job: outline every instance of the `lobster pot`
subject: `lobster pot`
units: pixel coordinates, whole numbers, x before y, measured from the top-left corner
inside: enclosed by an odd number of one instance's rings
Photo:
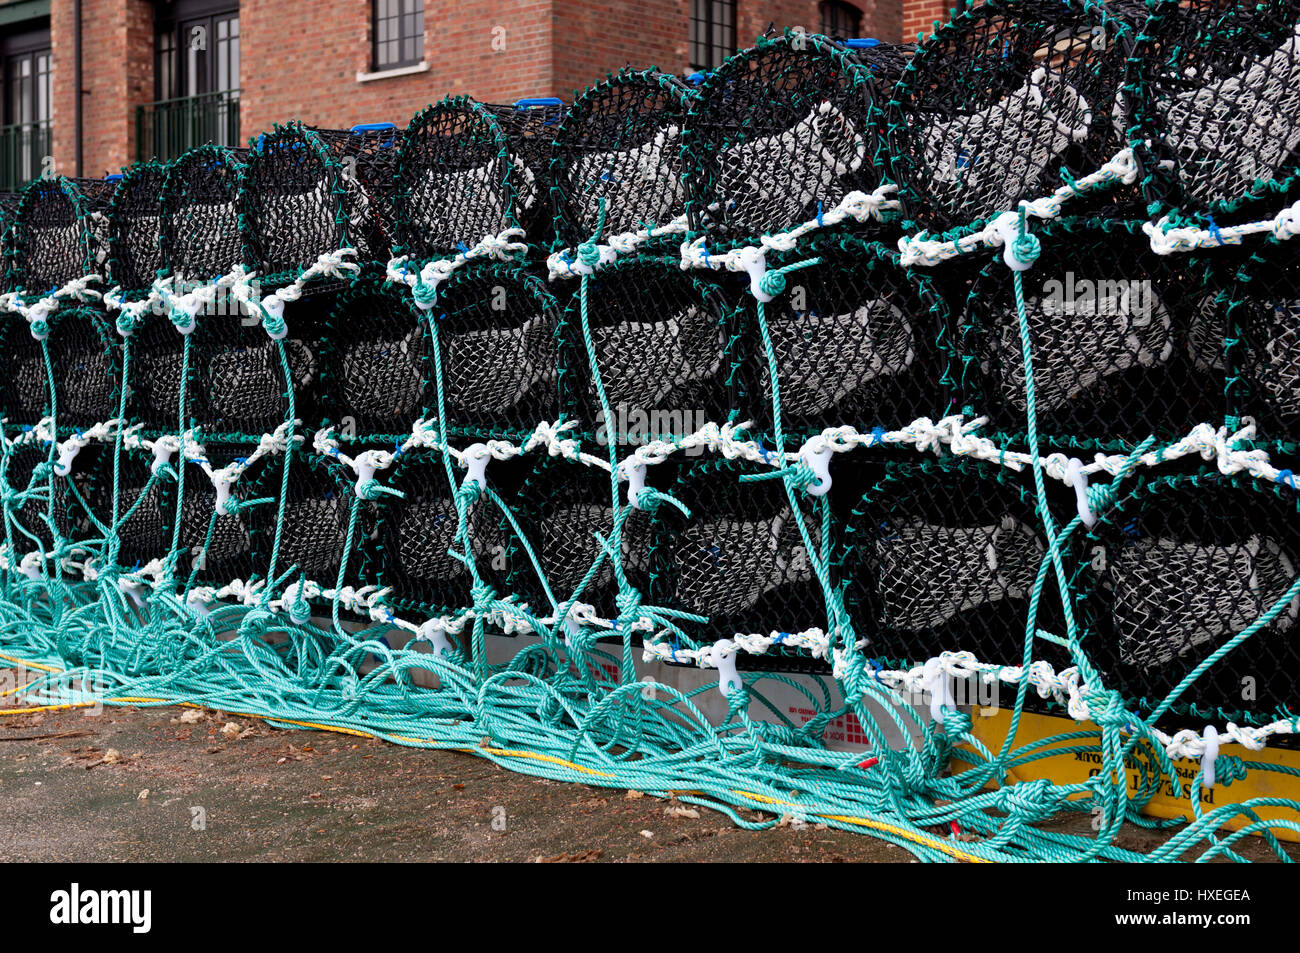
[[[323,414],[346,432],[365,438],[382,435],[395,437],[410,433],[412,425],[424,412],[426,383],[432,372],[429,330],[407,293],[389,284],[363,279],[332,300],[321,345]]]
[[[148,433],[179,433],[188,427],[195,394],[188,388],[185,408],[180,403],[182,383],[187,374],[183,350],[186,338],[177,331],[167,315],[148,311],[131,337],[131,358],[126,406],[128,419],[142,424]],[[195,386],[194,357],[193,351],[190,360],[190,387]]]
[[[448,480],[444,458],[440,451],[423,449],[401,455],[387,484],[405,494],[404,498],[385,498],[380,507],[375,544],[379,587],[393,589],[388,599],[391,604],[424,617],[455,613],[473,605],[471,570],[450,552],[466,555],[466,547],[459,535],[459,517],[453,486]],[[504,595],[499,583],[504,575],[506,546],[510,545],[509,531],[499,507],[485,493],[466,505],[465,525],[469,539],[469,554],[481,578]],[[512,500],[519,481],[517,465],[494,463],[486,471],[490,487],[506,500]],[[453,461],[454,480],[461,481],[465,472]]]
[[[1300,523],[1295,494],[1290,488],[1216,475],[1154,479],[1140,485],[1102,517],[1092,534],[1081,540],[1077,590],[1086,633],[1083,646],[1106,683],[1149,712],[1204,660],[1270,610],[1286,593],[1300,570]],[[1274,619],[1194,680],[1170,711],[1221,711],[1227,720],[1269,722],[1283,705],[1292,704],[1300,658],[1300,600],[1290,600]]]
[[[559,246],[573,248],[597,234],[604,213],[602,236],[633,232],[649,226],[662,226],[684,215],[686,198],[682,146],[683,126],[694,91],[675,77],[655,70],[625,70],[584,92],[566,113],[556,130],[553,176],[556,239]]]
[[[740,330],[743,317],[720,286],[665,260],[639,258],[619,260],[587,280],[587,313],[596,364],[613,417],[605,420],[583,334],[580,292],[574,286],[566,308],[562,338],[566,406],[575,407],[582,428],[605,446],[610,440],[623,447],[687,436],[709,422],[722,423],[733,417],[742,405],[743,340]]]
[[[703,81],[687,115],[684,137],[689,219],[693,232],[708,232],[710,245],[755,243],[760,235],[788,230],[834,208],[852,190],[869,193],[881,183],[878,156],[882,136],[877,98],[886,96],[890,78],[876,75],[845,48],[821,36],[795,33],[760,40],[756,46],[733,56]]]
[[[329,588],[336,586],[341,561],[345,553],[352,506],[357,501],[360,507],[343,585],[359,587],[364,558],[362,548],[374,531],[374,503],[358,500],[354,493],[355,479],[351,469],[334,459],[299,448],[294,450],[289,465],[289,484],[282,498],[280,494],[284,456],[265,457],[249,492],[255,497],[274,497],[277,502],[250,509],[252,571],[264,579],[272,568],[271,560],[278,520],[280,527],[280,544],[274,568],[277,577],[293,570],[290,581],[303,578]]]
[[[1039,433],[1059,446],[1070,440],[1107,448],[1130,448],[1148,435],[1176,440],[1202,421],[1220,422],[1224,414],[1224,312],[1204,286],[1204,270],[1196,261],[1154,255],[1142,231],[1064,221],[1042,230],[1042,256],[1022,281],[1032,349],[1034,392]],[[988,415],[992,427],[1022,443],[1027,424],[1027,388],[1022,343],[1012,273],[996,255],[973,283],[959,331],[961,405],[972,415]]]
[[[153,160],[137,164],[126,170],[118,181],[108,205],[107,219],[109,283],[122,288],[129,298],[131,292],[141,292],[150,288],[162,269],[162,199],[166,173],[166,167]]]
[[[4,507],[10,537],[18,557],[37,551],[49,554],[57,545],[70,541],[87,541],[94,532],[77,495],[83,499],[93,491],[93,480],[99,469],[92,464],[97,448],[87,447],[78,458],[81,464],[66,477],[57,477],[47,471],[43,477],[36,477],[37,468],[50,461],[50,446],[34,439],[25,439],[13,446],[5,457],[3,479],[6,496]],[[15,492],[31,494],[20,501],[12,497]]]
[[[10,281],[8,273],[8,266],[12,236],[9,230],[15,220],[21,196],[17,193],[8,193],[0,192],[0,294],[10,290]]]
[[[888,105],[889,148],[907,227],[941,232],[1017,208],[1018,202],[1052,194],[1061,183],[1061,172],[1077,177],[1095,172],[1126,144],[1123,114],[1116,104],[1131,36],[1143,15],[1138,5],[1101,5],[1078,0],[1023,0],[1014,4],[988,3],[966,9],[919,47]],[[1135,209],[1136,189],[1106,192],[1082,206],[1097,213]],[[1124,20],[1118,10],[1137,19]]]
[[[1047,548],[1036,513],[1031,481],[1002,468],[928,461],[920,464],[890,462],[856,499],[846,525],[846,543],[839,577],[845,581],[845,604],[867,656],[903,665],[919,664],[946,651],[972,651],[980,661],[1017,666],[1022,661],[1029,598]],[[1061,633],[1059,603],[1052,585],[1045,586],[1036,621],[1037,628]],[[1033,657],[1062,661],[1050,643],[1036,642]]]
[[[194,461],[186,462],[185,483],[179,508],[181,549],[177,562],[177,575],[186,579],[192,574],[198,584],[220,587],[236,579],[251,580],[255,571],[252,546],[254,522],[261,519],[264,532],[272,532],[276,509],[273,503],[225,514],[216,512],[216,491],[207,473]],[[231,487],[230,500],[235,503],[264,496],[277,496],[283,458],[277,454],[262,458]],[[219,470],[251,452],[251,448],[235,444],[211,444],[206,449],[208,463],[213,470]]]
[[[536,554],[557,606],[572,598],[592,606],[601,618],[613,619],[619,614],[615,600],[618,590],[614,568],[596,539],[597,532],[608,540],[613,529],[615,516],[608,470],[541,455],[517,492],[515,513],[524,537]],[[624,524],[619,552],[622,568],[630,584],[645,594],[648,564],[650,518],[646,512],[633,509]],[[508,567],[507,590],[518,594],[540,616],[548,615],[553,607],[523,546],[513,544],[507,552]],[[587,585],[580,590],[582,581],[599,559],[600,563]],[[650,480],[658,482],[658,472]]]
[[[43,295],[89,273],[103,273],[107,252],[105,211],[114,184],[105,180],[52,176],[35,179],[24,191],[14,218],[9,249],[12,286],[31,295]]]
[[[704,459],[684,464],[668,492],[690,510],[690,518],[669,504],[661,504],[654,516],[651,532],[649,604],[708,617],[708,623],[681,622],[686,637],[701,645],[740,634],[799,633],[811,628],[828,629],[824,596],[797,520],[801,517],[814,550],[811,557],[826,559],[838,540],[825,538],[821,503],[796,490],[799,512],[797,518],[780,479],[739,484],[741,475],[764,473],[766,468],[738,462]],[[762,657],[741,655],[738,662],[747,667],[807,668],[810,661],[800,649],[776,645]]]
[[[374,206],[361,179],[358,157],[345,155],[343,141],[334,136],[327,140],[320,132],[295,122],[258,137],[240,173],[240,212],[245,246],[249,249],[253,266],[273,284],[290,281],[322,254],[353,247],[362,262],[380,257]]]
[[[1217,212],[1219,225],[1270,216],[1281,206],[1269,185],[1291,179],[1300,169],[1296,148],[1300,145],[1300,8],[1283,0],[1185,0],[1164,0],[1151,6],[1151,15],[1134,44],[1131,75],[1124,94],[1132,112],[1134,151],[1146,175],[1141,185],[1154,217],[1172,212],[1208,226]]]
[[[517,216],[530,244],[539,248],[548,248],[554,239],[552,190],[553,184],[551,173],[554,137],[566,110],[558,98],[521,99],[512,105],[492,105],[487,107],[497,119],[507,140],[512,163],[517,174]]]
[[[1228,321],[1239,346],[1228,356],[1234,369],[1233,382],[1240,385],[1229,392],[1231,413],[1255,421],[1258,439],[1295,446],[1300,442],[1300,267],[1295,260],[1297,248],[1291,241],[1268,240],[1243,267],[1229,296]]]
[[[447,433],[475,437],[518,437],[531,432],[539,422],[557,420],[559,412],[556,330],[559,323],[559,306],[542,281],[512,266],[491,264],[461,268],[443,287],[434,309],[428,312],[436,332],[442,363],[441,371]],[[440,415],[436,389],[432,381],[425,389],[426,417],[436,421]]]
[[[48,320],[50,330],[46,343],[53,372],[51,381],[41,342],[32,337],[24,321],[15,316],[7,323],[5,364],[6,372],[0,391],[3,395],[4,412],[9,424],[32,424],[54,412],[61,438],[76,428],[84,428],[110,419],[117,413],[121,382],[120,357],[113,332],[103,312],[88,306],[66,306],[53,313]],[[51,382],[58,401],[51,405]]]
[[[108,444],[94,457],[86,460],[84,449],[76,458],[74,470],[93,465],[93,491],[86,499],[93,517],[106,527],[112,528],[116,517],[116,537],[118,541],[116,564],[128,570],[144,566],[152,560],[165,558],[170,552],[175,514],[175,483],[163,473],[151,481],[152,454],[142,449],[122,449],[117,472],[117,508],[114,514],[114,457],[112,445]]]
[[[535,174],[515,152],[501,120],[492,109],[463,96],[444,100],[416,114],[405,131],[397,160],[395,202],[395,235],[402,252],[419,261],[455,256],[462,248],[509,228],[522,226],[530,211],[546,198],[539,192]]]
[[[824,428],[848,424],[869,432],[875,425],[892,429],[925,415],[936,419],[946,413],[950,401],[943,378],[948,357],[942,345],[948,314],[928,275],[899,268],[896,255],[880,245],[854,241],[822,242],[789,257],[791,261],[820,256],[821,264],[788,274],[786,291],[762,307],[774,355],[786,443],[796,445]],[[765,434],[773,434],[773,385],[768,357],[754,313],[745,370],[749,400],[747,413]],[[755,299],[746,294],[747,308],[756,311]],[[774,257],[768,267],[782,264]]]
[[[393,239],[394,210],[393,194],[399,148],[402,140],[402,131],[392,123],[376,123],[355,126],[348,130],[312,129],[343,166],[351,191],[355,192],[365,212],[362,219],[371,249],[371,257],[380,261],[387,255]]]
[[[238,191],[241,170],[249,152],[206,144],[189,151],[168,165],[162,198],[162,246],[164,267],[172,274],[193,282],[207,282],[246,262],[239,225]]]
[[[217,309],[220,313],[199,315],[193,337],[188,395],[191,416],[206,432],[255,436],[272,431],[290,417],[289,390],[294,392],[294,415],[309,424],[318,418],[320,341],[331,301],[331,295],[307,295],[287,305],[284,314],[289,333],[280,343],[271,339],[259,322],[231,307]],[[289,377],[279,354],[282,344]]]

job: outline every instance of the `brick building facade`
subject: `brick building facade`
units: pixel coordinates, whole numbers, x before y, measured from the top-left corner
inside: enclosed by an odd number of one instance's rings
[[[143,156],[170,154],[206,138],[237,145],[276,122],[295,118],[332,128],[385,120],[403,127],[415,111],[447,94],[467,94],[489,103],[555,96],[565,99],[623,65],[648,66],[685,74],[751,42],[771,25],[899,40],[931,27],[930,21],[944,14],[939,0],[453,0],[0,0],[0,37],[4,42],[4,112],[0,116],[0,188],[10,188],[49,167],[64,174],[105,175]]]

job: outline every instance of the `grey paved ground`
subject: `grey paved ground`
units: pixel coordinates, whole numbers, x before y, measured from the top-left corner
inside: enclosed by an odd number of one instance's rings
[[[76,711],[4,717],[0,724],[0,860],[12,862],[49,860],[120,861],[177,860],[337,861],[342,860],[908,861],[907,852],[868,837],[813,828],[744,832],[719,813],[680,814],[690,806],[603,789],[547,781],[509,772],[473,755],[408,749],[335,734],[276,730],[256,721],[189,709],[109,709],[95,718]],[[1139,831],[1123,834],[1122,846],[1143,850],[1158,841]]]

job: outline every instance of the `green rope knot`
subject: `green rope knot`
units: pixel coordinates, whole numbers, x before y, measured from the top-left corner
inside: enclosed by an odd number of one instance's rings
[[[413,299],[421,309],[428,310],[434,307],[438,299],[439,292],[437,283],[427,283],[422,280],[418,280],[412,289]]]
[[[1041,254],[1041,241],[1034,235],[1025,232],[1013,242],[1011,248],[1013,256],[1022,264],[1031,265],[1038,260]]]
[[[775,297],[785,292],[787,285],[787,279],[785,273],[781,270],[770,270],[763,273],[758,282],[759,290],[770,297]]]
[[[280,315],[276,315],[269,311],[264,311],[262,324],[265,331],[272,339],[279,339],[285,336],[287,332],[287,325],[284,317]]]
[[[642,598],[638,590],[629,586],[625,591],[619,592],[614,599],[619,615],[619,620],[630,619],[634,620],[640,617],[640,610],[642,603]]]
[[[368,501],[377,501],[382,495],[390,495],[401,499],[405,499],[405,492],[385,486],[373,477],[357,482],[356,487],[356,492],[359,497]]]
[[[601,263],[601,252],[595,241],[586,241],[577,246],[576,255],[578,262],[589,268],[594,269]]]
[[[116,321],[116,328],[119,334],[124,337],[128,337],[132,335],[140,324],[140,317],[125,310],[119,312]]]
[[[482,581],[478,581],[470,589],[473,607],[477,610],[489,609],[497,600],[497,595],[493,587]]]
[[[1089,709],[1089,715],[1092,721],[1104,729],[1110,728],[1117,729],[1125,727],[1130,722],[1130,715],[1119,692],[1102,688],[1092,688],[1085,696]]]
[[[1216,783],[1227,786],[1238,780],[1244,780],[1247,775],[1246,763],[1241,757],[1221,754],[1217,759],[1214,769]]]
[[[47,321],[43,319],[35,319],[30,322],[29,329],[32,337],[38,340],[43,340],[49,336],[49,325]]]

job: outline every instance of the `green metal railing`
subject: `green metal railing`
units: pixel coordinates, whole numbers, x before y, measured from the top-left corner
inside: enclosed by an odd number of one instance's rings
[[[164,100],[137,107],[137,155],[139,159],[156,158],[162,160],[174,159],[189,149],[208,143],[230,146],[239,145],[240,123],[239,90],[229,90],[204,95]]]
[[[49,120],[0,127],[0,191],[18,191],[28,182],[41,174],[52,151],[52,126]]]

